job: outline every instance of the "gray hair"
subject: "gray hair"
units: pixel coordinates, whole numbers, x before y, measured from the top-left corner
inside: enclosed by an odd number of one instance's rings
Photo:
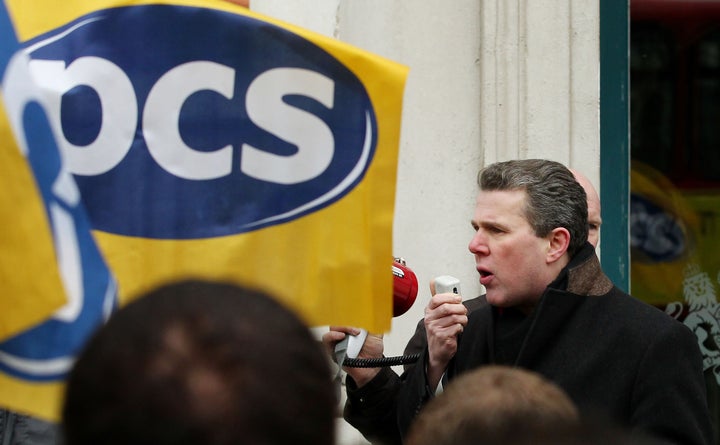
[[[526,205],[524,210],[526,219],[538,237],[544,237],[554,229],[560,227],[566,228],[570,234],[570,243],[567,251],[571,257],[586,243],[588,235],[587,210],[587,198],[584,190],[567,167],[558,162],[541,159],[525,159],[494,163],[481,170],[478,174],[478,184],[481,191],[503,191],[524,190],[527,195]]]

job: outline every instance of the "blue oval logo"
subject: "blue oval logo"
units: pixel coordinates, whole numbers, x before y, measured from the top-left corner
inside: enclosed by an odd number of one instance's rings
[[[676,216],[647,199],[639,194],[631,193],[630,220],[630,243],[635,255],[633,259],[650,263],[672,262],[680,258],[686,253],[688,242],[682,221]]]
[[[52,114],[69,169],[74,173],[94,228],[114,234],[159,239],[194,239],[238,234],[294,220],[325,207],[342,198],[362,180],[373,158],[377,140],[377,124],[372,104],[362,83],[349,69],[316,44],[286,30],[249,17],[216,10],[182,6],[150,5],[108,9],[96,12],[27,44],[32,70],[38,82],[56,97]]]

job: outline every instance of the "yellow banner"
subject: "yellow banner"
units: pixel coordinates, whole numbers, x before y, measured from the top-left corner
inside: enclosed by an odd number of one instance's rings
[[[75,173],[103,252],[119,282],[121,302],[163,282],[189,276],[229,279],[268,289],[299,310],[311,325],[338,323],[357,325],[380,331],[391,327],[391,238],[401,107],[406,68],[343,43],[254,13],[224,1],[68,1],[62,3],[9,1],[18,35],[29,42],[35,71],[45,75],[39,82],[70,105],[74,88],[95,89],[100,105],[78,93],[77,104],[90,107],[58,118],[66,137],[85,124],[88,114],[120,126],[117,136],[99,122],[90,137],[77,130],[77,141],[61,141],[71,154],[70,170]],[[102,150],[91,140],[98,128],[107,134],[115,164],[89,165],[100,162],[80,151]],[[217,77],[217,82],[198,83],[193,90],[182,86],[194,76]],[[179,134],[172,134],[153,128],[180,126]],[[136,138],[123,146],[114,142],[130,134]],[[251,197],[227,191],[245,187]],[[275,208],[256,210],[268,202],[280,203]],[[135,101],[112,97],[116,95],[134,96]],[[192,212],[205,212],[206,216],[193,217]]]
[[[360,326],[375,331],[388,331],[392,315],[392,224],[403,90],[408,68],[349,45],[255,13],[225,1],[138,1],[72,0],[65,2],[8,0],[6,5],[34,87],[56,137],[56,163],[73,176],[58,174],[50,194],[76,212],[78,234],[86,215],[104,259],[83,252],[83,277],[101,277],[87,286],[97,297],[90,318],[81,300],[59,297],[69,278],[58,273],[52,234],[56,219],[48,220],[31,170],[17,147],[4,143],[2,158],[12,175],[3,175],[12,194],[4,195],[7,221],[18,220],[3,232],[3,298],[12,310],[0,318],[0,334],[57,342],[54,329],[71,330],[83,319],[81,340],[113,306],[116,290],[103,261],[117,281],[120,305],[161,283],[188,277],[229,280],[264,288],[297,310],[310,325],[338,324]],[[24,357],[18,369],[0,368],[0,405],[56,420],[62,383],[79,343],[57,354],[49,350],[40,357]],[[0,137],[10,141],[8,117],[0,113]],[[10,343],[7,349],[21,351],[26,342]],[[30,98],[20,98],[11,103],[30,106]],[[4,79],[3,92],[18,83]]]
[[[0,160],[3,170],[2,216],[5,224],[1,236],[0,288],[5,309],[0,316],[0,405],[16,411],[53,419],[57,416],[62,383],[85,340],[116,306],[115,283],[95,243],[76,183],[66,168],[51,124],[52,104],[33,81],[28,55],[21,51],[4,4],[0,4],[0,78],[1,82],[0,109]]]
[[[5,339],[44,320],[65,303],[65,292],[58,272],[52,236],[47,220],[41,197],[28,162],[16,144],[8,123],[4,108],[0,107],[0,154],[2,190],[0,194],[0,207],[3,221],[0,233],[0,244],[2,251],[0,258],[0,279],[4,311],[0,321],[0,339]]]
[[[635,160],[632,164],[631,175],[631,244],[632,262],[631,266],[632,284],[631,294],[653,305],[663,306],[682,299],[687,293],[684,287],[688,269],[698,268],[697,247],[701,232],[699,218],[669,179],[656,170]]]

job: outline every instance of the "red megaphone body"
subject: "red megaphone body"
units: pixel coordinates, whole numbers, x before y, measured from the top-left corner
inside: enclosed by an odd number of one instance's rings
[[[406,266],[405,261],[401,258],[395,258],[392,265],[393,281],[393,318],[405,313],[412,306],[416,299],[418,291],[418,282],[415,274],[411,269]]]

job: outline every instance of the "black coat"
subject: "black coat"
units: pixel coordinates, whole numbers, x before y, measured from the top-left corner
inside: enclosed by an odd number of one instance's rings
[[[398,445],[402,443],[396,419],[395,400],[396,394],[402,384],[399,376],[391,368],[382,368],[377,376],[362,388],[357,388],[353,380],[348,375],[347,382],[347,398],[344,410],[344,418],[374,444],[379,445]],[[423,318],[417,324],[415,332],[404,349],[404,356],[420,355],[427,349],[427,338]],[[485,296],[481,296],[462,301],[469,313],[487,304]],[[415,363],[404,365],[404,371],[409,371]]]
[[[652,434],[673,443],[705,445],[712,443],[712,428],[708,410],[701,354],[694,334],[684,325],[658,309],[631,297],[614,286],[602,272],[597,258],[589,244],[573,260],[556,282],[548,288],[527,321],[527,330],[513,365],[540,373],[563,388],[579,407],[581,413],[608,416],[618,422]],[[495,362],[495,323],[497,309],[487,305],[472,312],[458,346],[458,350],[447,371],[448,380],[464,371]],[[406,376],[397,391],[395,408],[400,431],[404,433],[421,407],[433,394],[427,386],[425,371],[425,357]]]

